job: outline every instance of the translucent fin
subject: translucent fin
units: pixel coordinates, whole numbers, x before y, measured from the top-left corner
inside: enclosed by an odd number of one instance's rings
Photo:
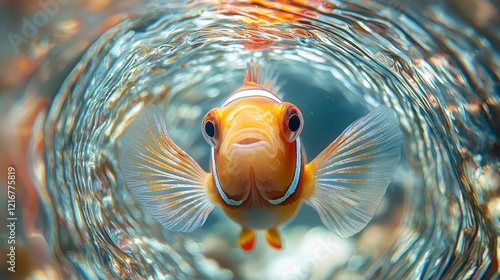
[[[259,63],[254,61],[253,58],[248,62],[245,74],[244,81],[245,84],[255,83],[263,86],[276,95],[281,98],[284,98],[280,92],[281,87],[282,89],[283,84],[282,82],[278,84],[278,73],[276,68],[272,67],[268,67],[264,70]]]
[[[167,132],[164,120],[158,107],[152,105],[143,110],[135,121],[123,136],[122,150],[120,160],[120,166],[123,172],[127,185],[146,209],[150,211],[159,222],[167,229],[176,231],[189,232],[203,225],[209,214],[214,209],[214,204],[210,201],[205,184],[208,174],[185,152],[172,141]]]
[[[238,238],[238,242],[240,246],[243,250],[248,252],[248,251],[252,250],[255,244],[256,238],[256,232],[247,228],[243,228]]]
[[[281,249],[282,247],[282,243],[280,235],[277,229],[278,228],[271,228],[273,229],[266,230],[264,234],[267,241],[270,246],[276,249]]]
[[[305,201],[318,212],[323,223],[331,230],[342,238],[350,237],[363,229],[372,218],[391,180],[400,161],[403,136],[392,109],[384,106],[379,106],[367,115],[351,124],[344,132],[310,163],[316,168],[314,191]]]

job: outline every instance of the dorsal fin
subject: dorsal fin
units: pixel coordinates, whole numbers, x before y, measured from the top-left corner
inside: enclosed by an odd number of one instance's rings
[[[280,89],[283,85],[277,83],[278,73],[274,67],[270,67],[263,69],[259,63],[254,61],[253,57],[248,63],[247,66],[244,78],[244,85],[251,86],[256,84],[264,87],[278,96],[281,97],[283,96],[280,94]]]
[[[261,73],[262,72],[262,68],[259,63],[255,62],[253,58],[247,63],[247,66],[244,78],[244,83],[246,84],[251,83],[255,83],[263,85],[264,81]]]

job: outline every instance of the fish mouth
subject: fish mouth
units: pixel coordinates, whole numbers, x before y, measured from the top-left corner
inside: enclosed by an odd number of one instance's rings
[[[262,140],[255,138],[247,138],[237,142],[237,144],[245,145],[257,143],[257,142],[262,141]]]
[[[256,138],[246,138],[244,139],[239,141],[233,144],[232,147],[238,149],[250,149],[260,147],[265,147],[269,148],[271,145],[266,141]]]

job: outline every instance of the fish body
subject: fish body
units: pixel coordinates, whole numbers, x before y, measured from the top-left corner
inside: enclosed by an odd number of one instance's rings
[[[384,106],[379,106],[369,114],[353,123],[312,161],[308,163],[300,136],[304,123],[302,115],[298,107],[281,99],[271,74],[262,71],[260,65],[252,60],[248,64],[243,85],[228,96],[221,106],[208,111],[202,122],[202,135],[210,145],[210,166],[208,172],[204,171],[197,162],[175,144],[169,136],[159,108],[151,106],[143,110],[137,120],[124,135],[120,163],[127,185],[137,198],[167,229],[188,232],[201,227],[214,207],[219,206],[228,217],[243,227],[237,241],[243,250],[248,251],[254,247],[257,230],[263,230],[266,239],[273,248],[282,248],[282,242],[277,228],[293,218],[303,202],[314,208],[319,214],[322,221],[328,228],[341,237],[348,237],[362,230],[372,218],[399,163],[401,150],[402,134],[392,110]]]

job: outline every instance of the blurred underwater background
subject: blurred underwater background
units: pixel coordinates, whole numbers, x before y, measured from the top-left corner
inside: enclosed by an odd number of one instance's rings
[[[69,0],[5,1],[0,1],[0,118],[0,218],[3,224],[0,231],[0,279],[499,279],[500,188],[500,2],[496,0],[403,0],[275,0],[190,0],[186,1],[106,0],[74,1]],[[167,231],[139,204],[126,186],[118,164],[121,142],[120,137],[143,108],[151,103],[163,106],[170,136],[208,171],[209,148],[199,129],[203,115],[241,85],[246,65],[251,58],[278,72],[284,99],[297,105],[304,116],[305,127],[301,135],[309,160],[314,158],[351,123],[382,103],[395,110],[405,137],[401,163],[373,220],[363,231],[349,239],[340,239],[323,226],[316,212],[304,205],[294,220],[283,228],[284,249],[276,251],[260,241],[251,253],[242,252],[236,242],[240,227],[216,210],[204,226],[189,234]]]

